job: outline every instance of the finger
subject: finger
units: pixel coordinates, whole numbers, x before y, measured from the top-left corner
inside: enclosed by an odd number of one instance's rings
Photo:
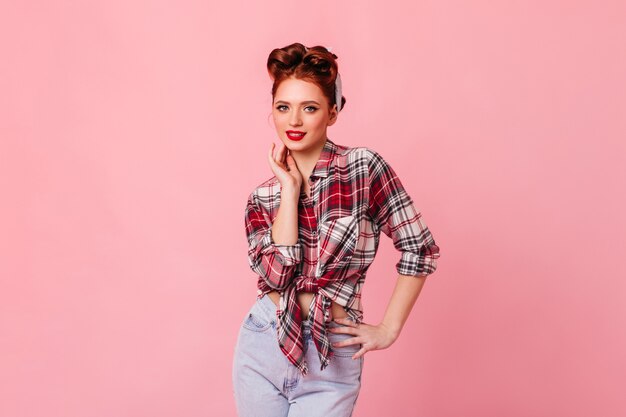
[[[279,161],[282,163],[286,162],[285,161],[286,154],[287,149],[286,144],[285,146],[283,142],[280,143],[279,153],[279,157],[278,161]]]
[[[287,167],[285,162],[285,158],[287,149],[286,144],[285,146],[283,142],[280,142],[278,149],[275,156],[275,160],[278,165],[282,168],[286,170]]]
[[[270,166],[275,173],[276,173],[276,169],[280,168],[280,167],[277,163],[273,155],[273,151],[275,148],[275,144],[272,142],[269,152],[268,157],[268,159]]]
[[[275,161],[273,157],[273,153],[275,146],[274,142],[272,142],[270,147],[268,155],[268,160],[272,166]]]
[[[288,154],[286,158],[286,162],[289,169],[291,171],[297,170],[297,165],[294,158],[290,155],[292,154]]]
[[[354,360],[358,359],[364,355],[367,351],[368,350],[364,348],[366,347],[363,347],[352,356],[353,361]]]
[[[354,321],[347,318],[337,318],[339,319],[335,319],[335,321],[348,326],[358,328],[358,324],[354,322]]]
[[[362,339],[355,335],[353,335],[354,337],[330,344],[334,347],[345,347],[357,345],[361,345],[362,343],[361,341]]]
[[[274,150],[273,156],[274,160],[278,163],[280,161],[279,157],[281,149],[282,142],[278,144],[278,146],[275,145]]]
[[[329,331],[333,333],[340,333],[344,334],[349,333],[351,334],[352,328],[345,326],[347,327],[329,327],[328,330]]]

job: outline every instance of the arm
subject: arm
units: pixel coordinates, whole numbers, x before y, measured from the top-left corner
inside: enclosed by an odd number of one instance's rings
[[[298,194],[282,189],[281,194],[281,203],[273,223],[270,223],[263,211],[257,203],[254,193],[249,196],[245,214],[245,224],[248,241],[248,258],[251,269],[265,280],[270,287],[280,291],[288,286],[298,265],[302,260],[302,246],[298,239]]]
[[[436,270],[437,264],[436,260],[440,257],[439,249],[430,231],[424,222],[421,214],[416,208],[412,199],[406,191],[401,181],[391,166],[376,152],[370,149],[371,155],[368,166],[370,191],[369,214],[377,228],[392,239],[394,246],[401,254],[400,258],[396,265],[397,274],[416,277],[432,274]]]
[[[297,243],[298,235],[298,207],[299,195],[296,191],[292,191],[288,189],[281,189],[281,202],[276,217],[272,226],[272,238],[276,244],[287,245],[294,245]]]
[[[426,276],[415,276],[399,275],[392,295],[388,305],[382,322],[377,325],[371,325],[363,323],[357,324],[346,318],[333,319],[339,323],[344,324],[346,328],[330,328],[330,332],[348,333],[357,337],[333,345],[339,347],[359,343],[363,344],[362,348],[351,357],[357,359],[369,351],[387,348],[396,341],[417,299],[426,280]]]
[[[421,291],[427,276],[436,270],[436,260],[439,256],[439,250],[429,230],[423,222],[411,199],[394,171],[378,153],[370,149],[369,170],[369,214],[376,228],[392,239],[394,246],[401,254],[400,259],[395,266],[399,275],[383,319],[379,325],[358,324],[346,319],[335,319],[340,323],[345,324],[348,328],[334,328],[330,331],[353,334],[357,337],[340,342],[337,346],[344,346],[362,342],[362,348],[354,354],[353,360],[363,356],[367,351],[387,348],[397,339]]]
[[[414,305],[424,284],[426,276],[434,272],[437,266],[436,261],[440,254],[432,235],[422,219],[421,213],[416,209],[412,199],[406,191],[394,170],[378,153],[372,150],[372,156],[369,162],[370,184],[370,214],[380,230],[392,239],[394,246],[402,254],[395,268],[399,275],[381,325],[389,330],[392,340],[396,340]]]
[[[397,339],[417,299],[426,280],[426,276],[417,277],[413,276],[399,275],[393,292],[381,324],[389,330],[393,341]]]

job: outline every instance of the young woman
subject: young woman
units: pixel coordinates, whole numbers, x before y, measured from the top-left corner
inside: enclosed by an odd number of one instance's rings
[[[387,348],[397,339],[427,276],[435,271],[439,248],[394,171],[378,153],[370,148],[339,145],[328,138],[326,129],[337,121],[338,114],[345,104],[335,55],[322,46],[308,48],[298,43],[271,51],[266,67],[273,82],[273,119],[281,144],[276,150],[273,142],[268,152],[268,162],[274,175],[259,185],[249,196],[245,213],[249,264],[258,277],[256,300],[242,322],[234,354],[232,373],[235,398],[239,417],[316,417],[351,416],[360,389],[364,355],[368,351]],[[381,231],[389,237],[401,255],[396,267],[399,277],[384,317],[379,324],[364,324],[361,293],[367,270],[377,251]]]

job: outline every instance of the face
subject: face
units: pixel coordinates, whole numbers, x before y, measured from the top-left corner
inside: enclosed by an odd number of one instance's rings
[[[272,113],[278,136],[290,151],[303,152],[321,148],[327,137],[327,127],[335,123],[337,117],[336,104],[329,110],[329,104],[321,89],[315,83],[293,78],[288,78],[279,85],[275,94]],[[304,135],[290,135],[291,131],[304,133]]]

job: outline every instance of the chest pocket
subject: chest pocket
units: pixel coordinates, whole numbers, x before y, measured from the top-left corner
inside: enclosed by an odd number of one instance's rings
[[[336,277],[335,272],[342,276],[351,262],[355,251],[360,233],[359,226],[355,216],[350,215],[333,219],[320,223],[319,228],[319,245],[318,243],[319,254],[316,275],[318,278],[325,275]],[[331,271],[334,273],[326,274]]]

